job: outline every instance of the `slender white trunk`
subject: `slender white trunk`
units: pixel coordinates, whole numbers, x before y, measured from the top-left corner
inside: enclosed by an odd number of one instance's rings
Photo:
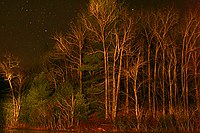
[[[127,73],[126,72],[125,80],[125,84],[126,94],[125,107],[125,109],[126,107],[125,112],[127,116],[129,112],[129,77]],[[126,59],[125,66],[127,72],[128,70],[128,66],[129,68],[128,64],[129,66],[129,59],[128,52],[126,52]]]
[[[156,116],[156,88],[157,74],[157,57],[158,59],[157,55],[158,57],[158,52],[159,48],[157,45],[156,48],[154,60],[154,73],[153,88],[153,110],[152,108],[153,114],[154,119]]]
[[[172,62],[170,58],[170,62],[168,66],[168,71],[169,85],[169,89],[170,87],[169,92],[169,113],[172,114],[173,112],[173,99],[172,86],[171,72],[171,66]]]
[[[107,53],[105,49],[104,52],[104,67],[105,71],[104,69],[105,75],[105,118],[108,119],[108,75],[107,60]]]

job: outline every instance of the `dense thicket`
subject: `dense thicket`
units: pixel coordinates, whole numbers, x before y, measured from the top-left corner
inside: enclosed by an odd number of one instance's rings
[[[2,74],[9,83],[11,92],[11,102],[8,96],[6,112],[7,124],[11,123],[14,125],[27,123],[32,126],[49,128],[54,129],[66,129],[81,121],[86,120],[91,113],[97,112],[99,116],[103,116],[106,119],[110,119],[121,128],[128,129],[134,128],[139,129],[141,128],[145,130],[158,128],[188,130],[199,129],[198,125],[200,105],[199,97],[200,79],[200,28],[199,19],[196,12],[189,11],[183,16],[173,7],[146,11],[142,10],[135,10],[129,11],[124,5],[113,0],[90,0],[87,10],[80,13],[66,34],[56,34],[53,39],[55,40],[55,45],[54,49],[45,55],[36,74],[33,70],[30,75],[26,77],[26,82],[24,82],[25,76],[20,71],[17,60],[7,55],[1,63]]]

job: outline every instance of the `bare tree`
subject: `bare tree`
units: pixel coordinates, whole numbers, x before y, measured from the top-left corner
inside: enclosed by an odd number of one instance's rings
[[[124,53],[124,51],[131,43],[134,38],[135,33],[134,31],[136,28],[133,31],[134,24],[135,26],[135,21],[132,20],[134,19],[130,17],[125,10],[122,12],[122,16],[119,18],[122,19],[117,21],[120,21],[116,23],[114,29],[114,37],[110,39],[113,39],[113,45],[112,45],[114,49],[113,56],[113,64],[112,62],[113,67],[112,74],[113,72],[113,77],[112,81],[113,85],[112,96],[113,100],[112,101],[112,119],[115,120],[116,116],[117,106],[119,94],[120,88],[120,84],[122,72],[122,61]],[[118,23],[122,23],[123,24],[118,24]],[[118,65],[117,63],[118,61]]]
[[[20,63],[19,59],[10,54],[6,54],[0,64],[1,72],[1,73],[4,77],[6,81],[8,81],[10,87],[12,98],[12,104],[13,108],[12,110],[13,116],[11,123],[12,126],[16,126],[17,123],[19,119],[19,115],[21,106],[22,88],[22,86],[24,82],[24,75],[20,72],[19,67],[20,67],[19,64]],[[15,82],[15,86],[14,84]],[[14,81],[15,80],[17,81]]]
[[[196,49],[196,45],[198,38],[199,40],[200,33],[199,26],[199,22],[197,17],[194,13],[190,12],[186,15],[185,20],[184,27],[181,28],[182,37],[181,50],[181,82],[182,90],[183,104],[183,108],[186,110],[184,111],[187,115],[187,116],[189,115],[188,108],[189,86],[189,73],[190,61],[192,58],[192,54]]]
[[[165,115],[166,106],[165,108],[166,100],[165,90],[166,84],[165,86],[166,74],[166,60],[167,62],[166,55],[166,49],[169,44],[170,40],[171,41],[169,36],[172,29],[177,22],[177,15],[173,8],[159,10],[155,12],[157,13],[152,12],[150,17],[148,17],[148,27],[150,30],[150,37],[146,30],[146,34],[145,34],[149,45],[148,46],[148,62],[150,59],[150,44],[152,43],[152,39],[153,39],[155,46],[154,62],[153,83],[153,113],[155,117],[156,99],[156,94],[157,86],[156,81],[157,83],[157,78],[158,72],[157,74],[158,67],[161,68],[162,74],[161,80],[162,98],[163,115]],[[157,66],[159,63],[159,57],[160,53],[162,55],[160,60],[162,65],[161,66]],[[148,67],[148,74],[150,74],[150,67]],[[150,87],[150,82],[149,84],[149,89]],[[149,90],[149,94],[150,96],[150,92]],[[150,103],[150,98],[149,101]]]
[[[129,59],[130,61],[129,57],[130,58],[129,54],[130,52],[130,48],[127,48],[125,51],[125,74],[124,72],[125,76],[125,85],[126,93],[125,108],[125,113],[127,117],[129,113],[129,74],[127,73],[129,68]]]
[[[173,112],[173,98],[174,100],[174,106],[176,102],[177,88],[176,77],[172,77],[172,72],[175,76],[176,74],[176,64],[177,66],[176,59],[177,61],[176,56],[173,56],[177,53],[174,53],[175,48],[172,46],[174,48],[170,49],[172,48],[167,48],[167,52],[166,53],[168,56],[168,60],[167,65],[168,67],[166,68],[167,70],[169,85],[169,113],[172,114]],[[174,71],[171,69],[175,69]],[[173,88],[174,86],[174,90],[173,92]],[[174,96],[173,94],[174,91]],[[174,52],[171,52],[172,51]]]
[[[177,59],[178,61],[177,57],[176,53],[177,55],[176,50],[177,52],[176,47],[175,45],[173,48],[173,67],[174,65],[173,69],[174,67],[173,71],[173,75],[174,89],[174,105],[175,107],[178,103],[178,92],[177,77],[177,67],[178,63]]]
[[[157,72],[158,56],[158,52],[160,51],[160,47],[159,42],[155,41],[154,43],[155,47],[154,60],[153,77],[152,90],[153,88],[152,93],[152,111],[154,118],[156,114],[156,99],[157,83],[156,85],[157,79]],[[149,30],[149,34],[146,33],[147,40],[151,42],[147,42],[151,44],[152,39],[156,38],[155,37],[155,34],[157,34],[157,31],[156,31],[158,27],[157,22],[158,24],[158,20],[157,15],[152,12],[150,12],[150,15],[147,23],[147,27]],[[150,89],[149,91],[149,96],[150,94]],[[150,54],[150,50],[148,53]],[[149,46],[150,48],[150,44],[149,44]],[[149,56],[148,58],[150,58]],[[149,100],[150,102],[150,99]]]
[[[151,82],[152,78],[151,77],[151,47],[153,39],[153,35],[150,34],[147,28],[148,27],[143,27],[145,28],[144,31],[144,35],[146,38],[148,47],[147,62],[148,67],[147,65],[148,80],[148,103],[150,113],[152,109],[151,94],[151,90],[152,92],[151,87],[152,89],[151,85],[152,87]],[[145,20],[147,17],[147,22],[150,22],[150,16],[148,13],[146,18],[145,16]]]
[[[116,0],[90,0],[88,10],[88,14],[82,14],[82,19],[87,30],[91,33],[90,36],[90,37],[94,39],[98,42],[102,44],[104,59],[104,63],[105,85],[105,118],[107,119],[108,117],[109,101],[108,102],[109,82],[109,74],[108,61],[109,63],[108,55],[108,51],[110,44],[110,40],[109,40],[113,30],[113,22],[115,22],[118,16],[117,4]]]
[[[140,126],[140,120],[139,122],[140,112],[138,98],[138,88],[140,88],[136,85],[138,84],[137,82],[139,81],[137,81],[139,70],[145,63],[142,56],[141,55],[140,49],[139,52],[135,55],[132,57],[136,59],[132,61],[131,66],[129,66],[129,70],[128,73],[130,77],[133,81],[133,89],[135,101],[135,114],[137,121],[137,127],[139,130]]]
[[[64,54],[65,58],[65,60],[71,64],[73,64],[70,66],[75,66],[75,70],[76,68],[79,74],[79,80],[80,92],[82,95],[82,80],[83,74],[81,70],[82,64],[82,54],[84,43],[85,36],[86,30],[82,24],[77,22],[77,24],[72,25],[71,28],[71,32],[65,36],[61,35],[61,34],[54,36],[54,40],[56,41],[56,46],[57,50]]]

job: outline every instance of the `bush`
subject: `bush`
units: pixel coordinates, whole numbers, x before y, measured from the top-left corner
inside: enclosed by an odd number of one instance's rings
[[[76,120],[87,120],[88,116],[90,112],[89,106],[89,102],[88,104],[85,99],[83,94],[77,93],[75,97],[75,116]]]
[[[45,74],[46,73],[42,72],[40,74],[36,76],[32,82],[29,90],[27,94],[23,99],[23,103],[22,108],[23,111],[20,116],[20,121],[23,123],[28,123],[31,125],[36,124],[34,123],[39,123],[43,122],[43,117],[41,116],[45,115],[45,111],[47,110],[47,106],[49,101],[49,97],[52,92],[49,88],[49,84],[45,76]]]
[[[3,113],[5,126],[8,128],[13,128],[13,126],[16,126],[14,122],[14,117],[13,113],[14,113],[13,107],[12,98],[8,97],[4,100],[2,112]]]

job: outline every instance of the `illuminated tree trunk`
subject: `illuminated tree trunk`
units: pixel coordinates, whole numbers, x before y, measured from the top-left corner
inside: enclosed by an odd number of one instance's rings
[[[79,78],[80,90],[80,94],[84,93],[83,92],[83,87],[82,89],[83,85],[83,74],[81,70],[82,64],[82,46],[80,46],[79,53],[80,54],[79,57]]]
[[[148,60],[147,58],[148,66],[148,95],[149,109],[150,113],[152,108],[151,101],[151,71],[150,58],[151,52],[150,45],[151,45],[149,42],[148,47]]]
[[[126,110],[125,108],[125,113],[128,117],[129,109],[129,76],[126,72],[125,77],[125,83],[126,95],[125,106]],[[128,53],[126,50],[126,54],[125,67],[126,71],[128,71],[129,65],[129,58]]]
[[[14,120],[13,118],[13,123],[12,123],[14,127],[16,125],[18,120],[17,107],[17,99],[15,97],[14,90],[12,85],[11,78],[8,79],[9,85],[12,93],[12,97],[13,111],[13,116]]]
[[[107,91],[108,95],[108,114],[111,114],[112,107],[111,106],[111,94],[110,81],[110,80],[109,76],[110,72],[108,67],[108,93]],[[107,63],[108,61],[108,52],[107,54]]]
[[[75,105],[74,92],[72,92],[71,101],[71,124],[69,125],[73,126],[74,122],[74,117],[75,113],[74,115],[75,108]],[[80,94],[81,94],[81,93],[80,92]]]
[[[113,75],[113,79],[111,80],[113,80],[112,84],[113,82],[112,93],[112,120],[115,120],[116,116],[117,103],[117,99],[116,96],[117,96],[116,92],[117,94],[116,89],[117,91],[116,82],[116,78],[115,80],[116,76],[116,66],[117,56],[118,46],[116,46],[114,51],[113,64],[113,71],[112,69],[113,73],[112,71]]]
[[[108,112],[109,106],[108,108],[109,103],[108,98],[108,79],[109,77],[107,63],[107,53],[104,49],[104,66],[105,72],[104,70],[105,74],[105,118],[108,119],[108,114],[109,116]]]
[[[137,121],[137,128],[139,129],[140,128],[139,125],[140,125],[139,120],[139,106],[138,102],[137,89],[137,78],[138,70],[136,67],[135,73],[134,77],[135,75],[133,82],[134,80],[133,86],[135,101],[135,113]]]
[[[108,87],[109,82],[108,84],[109,79],[109,75],[108,70],[109,69],[108,66],[108,54],[107,50],[108,50],[105,43],[105,38],[104,33],[105,35],[104,31],[105,27],[104,26],[100,28],[101,35],[101,39],[103,47],[104,61],[104,66],[105,82],[105,118],[108,119],[109,115],[109,103],[108,98],[109,100],[108,96],[109,86]]]
[[[174,107],[176,107],[177,103],[177,92],[178,94],[177,90],[178,92],[177,87],[177,73],[176,75],[177,71],[176,73],[177,69],[177,62],[176,51],[175,53],[176,49],[176,46],[173,46],[172,49],[169,47],[167,48],[167,52],[166,52],[168,55],[168,74],[169,90],[169,113],[172,114],[173,114]],[[174,95],[173,93],[174,91]]]
[[[158,57],[159,46],[156,45],[156,48],[154,60],[154,72],[153,87],[153,110],[152,108],[154,119],[156,116],[156,89],[157,75],[157,57],[158,59],[157,55]]]
[[[119,66],[117,74],[117,87],[115,84],[113,87],[115,86],[115,88],[113,88],[113,100],[112,103],[113,101],[112,112],[112,119],[115,120],[116,119],[117,111],[118,95],[119,97],[120,83],[121,74],[122,66],[122,61],[123,47],[120,51],[120,56],[119,54],[120,57],[119,62]],[[114,78],[116,73],[115,74],[115,71],[113,76]],[[115,83],[115,79],[113,79],[114,81]],[[113,69],[115,70],[115,68]],[[114,65],[115,67],[115,64]]]
[[[176,94],[178,94],[177,79],[177,60],[176,51],[176,47],[174,47],[173,50],[173,65],[174,63],[173,67],[174,65],[173,74],[174,89],[174,106],[176,107],[178,105],[179,101],[178,95]]]
[[[152,109],[152,101],[151,98],[152,100],[151,93],[152,89],[151,91],[152,87],[151,86],[151,50],[152,36],[151,37],[145,28],[145,36],[148,44],[147,59],[147,66],[148,80],[148,98],[149,110],[151,113]]]
[[[139,125],[140,125],[139,120],[139,106],[138,101],[137,88],[137,73],[136,71],[135,76],[133,82],[134,80],[133,86],[135,101],[135,114],[137,121],[137,128],[139,129],[140,128]]]
[[[135,62],[133,62],[133,66],[130,67],[130,76],[133,80],[133,88],[135,104],[135,114],[137,122],[137,129],[141,128],[140,127],[140,114],[139,114],[140,112],[138,99],[138,95],[137,80],[139,68],[143,65],[144,65],[144,63],[142,57],[140,55],[140,50],[138,54],[137,54]]]
[[[163,54],[162,61],[162,102],[163,106],[162,104],[163,108],[163,117],[165,114],[165,44],[163,44],[164,46],[163,45],[162,56]]]
[[[185,47],[183,43],[182,46],[182,50],[181,54],[182,52],[181,57],[181,81],[182,93],[183,107],[182,107],[184,111],[185,109],[185,105],[186,107],[185,102],[185,62],[184,61],[185,55],[184,51],[185,53]]]
[[[172,114],[173,112],[173,98],[172,85],[173,85],[171,77],[171,70],[172,64],[172,60],[171,58],[168,66],[168,73],[169,87],[169,113]]]

